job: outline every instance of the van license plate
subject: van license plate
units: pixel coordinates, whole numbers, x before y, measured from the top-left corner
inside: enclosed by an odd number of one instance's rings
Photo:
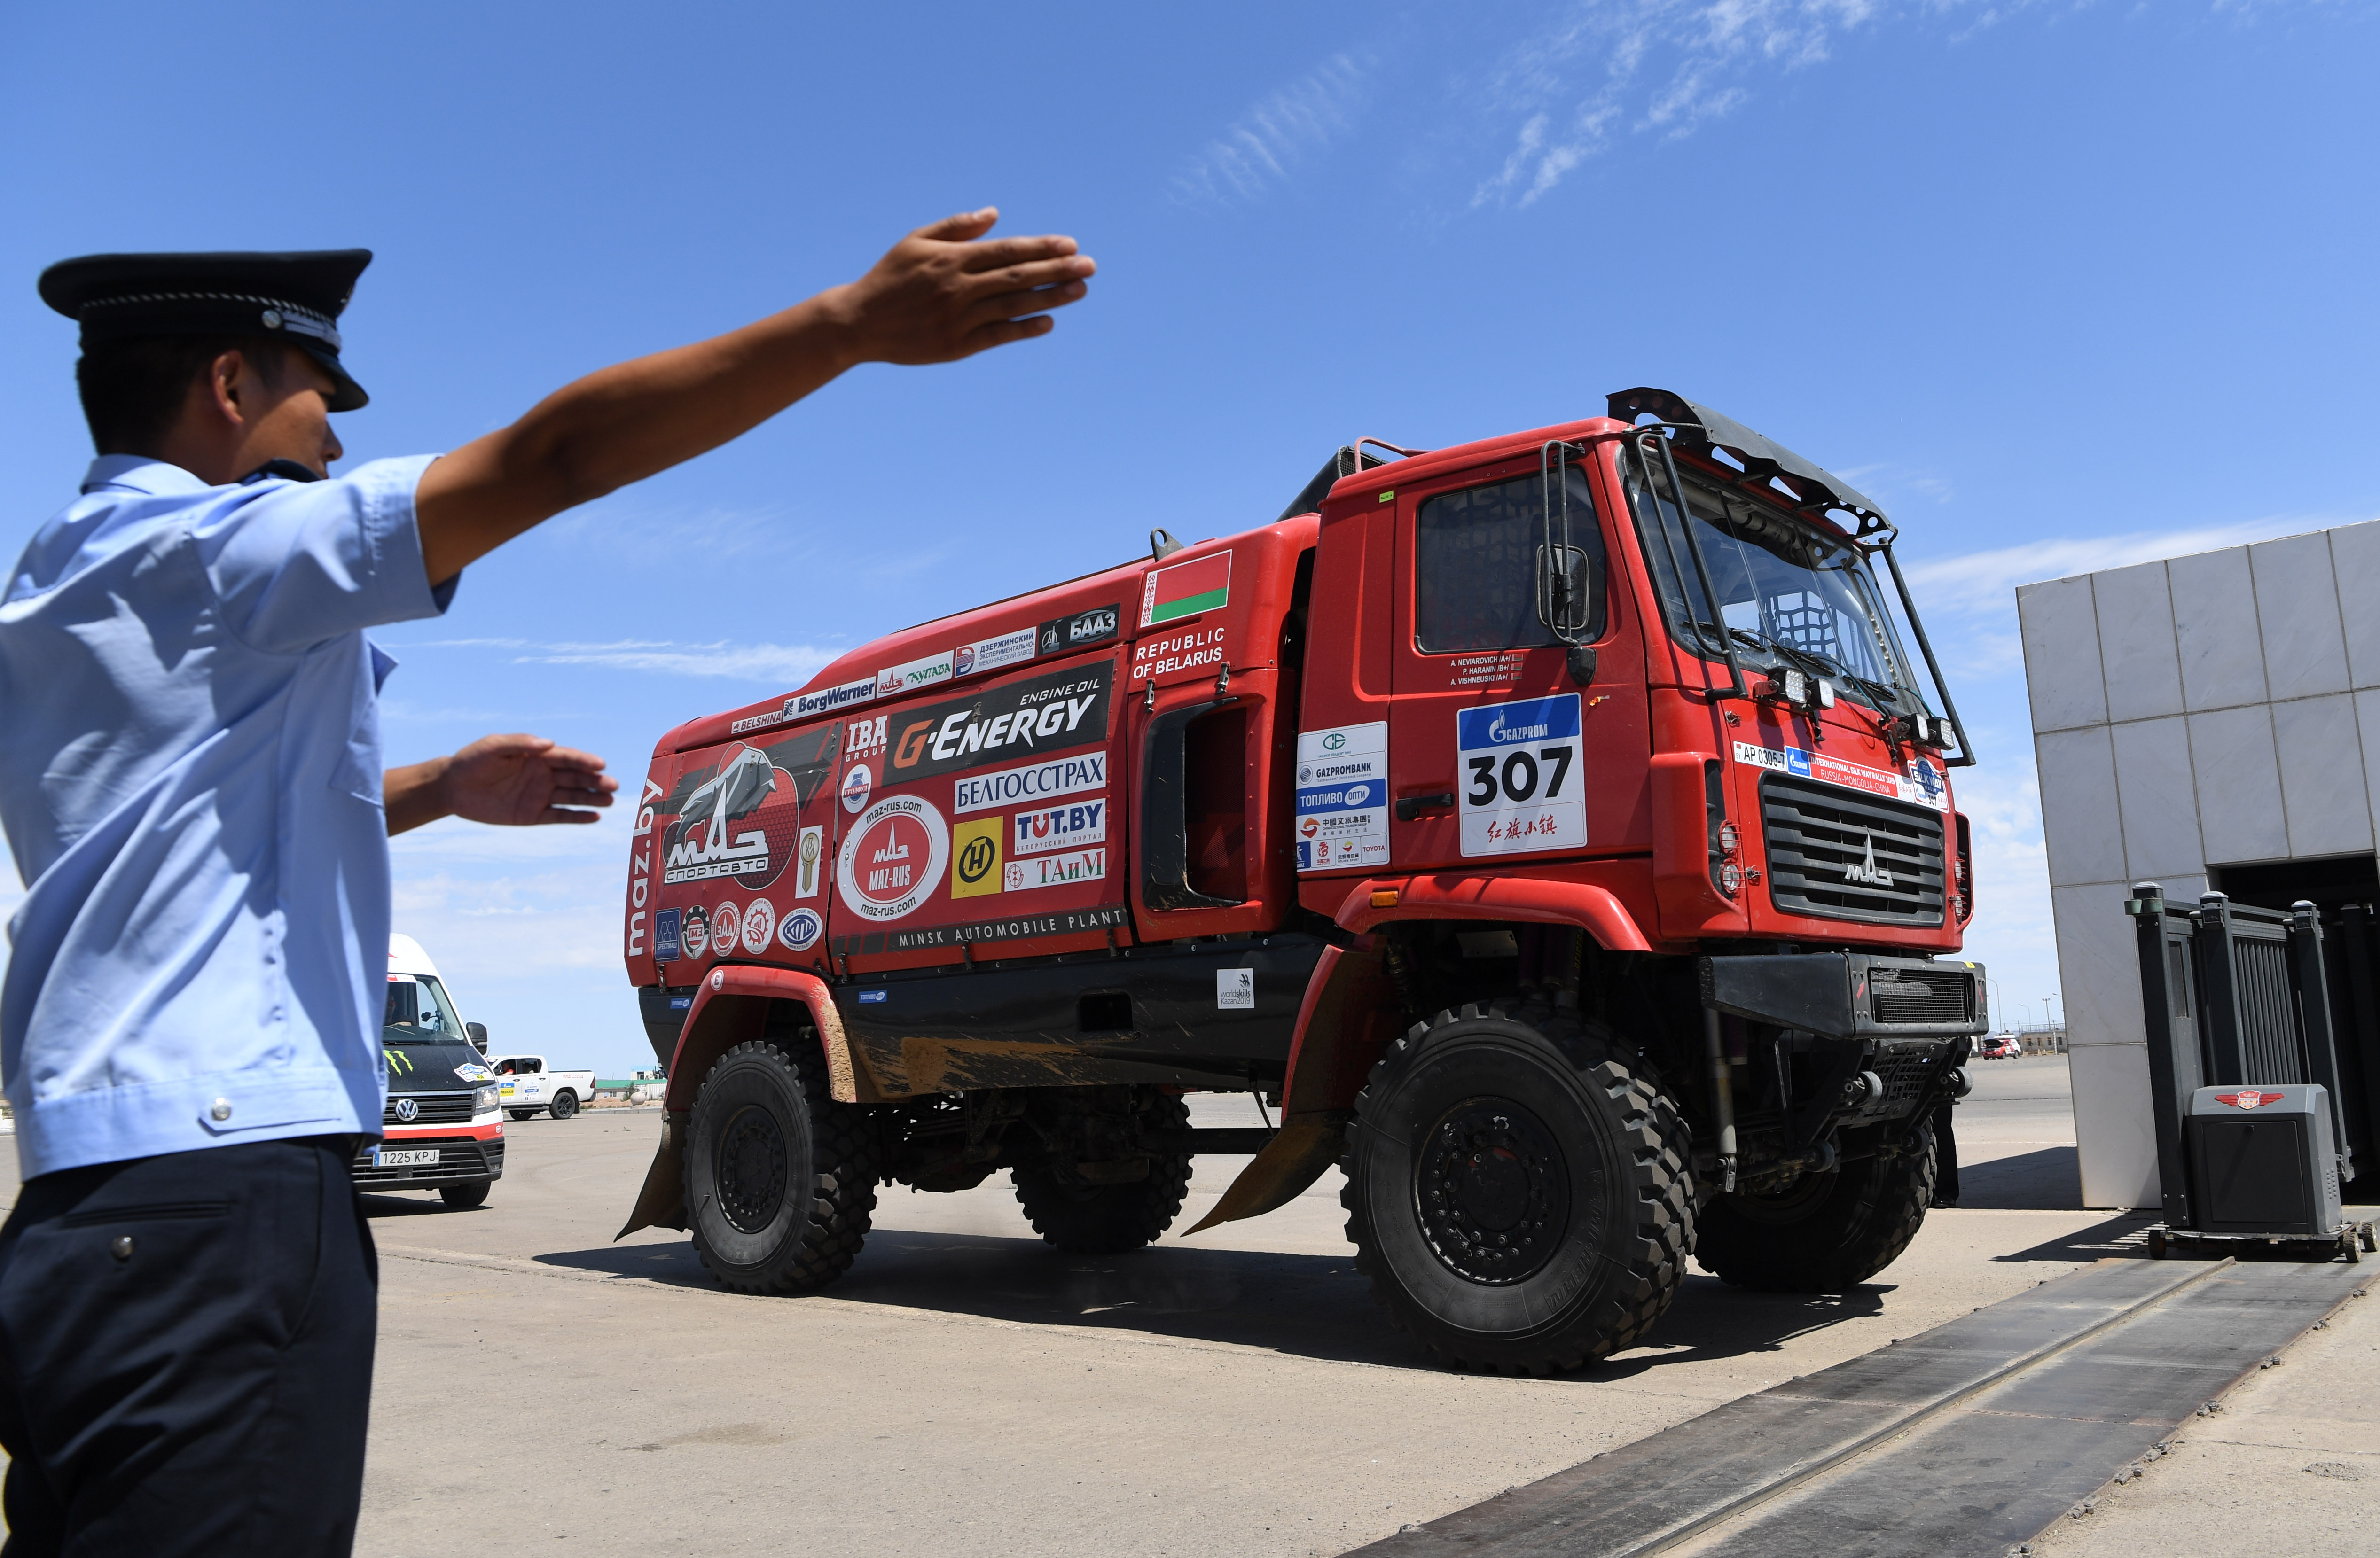
[[[440,1160],[440,1150],[432,1148],[427,1149],[375,1149],[372,1165],[376,1167],[404,1167],[435,1165]]]

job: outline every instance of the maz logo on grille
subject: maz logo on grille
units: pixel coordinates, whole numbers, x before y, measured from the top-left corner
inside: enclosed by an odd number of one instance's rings
[[[1879,888],[1891,888],[1894,884],[1894,879],[1890,873],[1879,867],[1876,859],[1873,834],[1864,834],[1865,848],[1862,861],[1844,866],[1844,879]]]

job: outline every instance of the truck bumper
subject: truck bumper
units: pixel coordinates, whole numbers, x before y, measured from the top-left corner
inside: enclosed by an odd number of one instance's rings
[[[1855,953],[1828,953],[1706,957],[1700,963],[1701,996],[1706,1008],[1755,1021],[1836,1038],[1916,1039],[1980,1035],[1986,1031],[1986,1011],[1982,996],[1984,972],[1979,964]]]

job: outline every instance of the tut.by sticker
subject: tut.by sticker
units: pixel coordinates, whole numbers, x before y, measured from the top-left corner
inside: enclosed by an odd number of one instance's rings
[[[1462,709],[1456,712],[1460,793],[1460,846],[1464,857],[1492,857],[1583,847],[1587,842],[1584,777],[1577,772],[1582,720],[1581,697],[1574,694]]]
[[[1733,743],[1735,760],[1770,771],[1784,773],[1945,812],[1950,805],[1949,786],[1931,764],[1920,759],[1910,761],[1898,770],[1877,769],[1796,747],[1775,748],[1740,741]]]
[[[1013,817],[1013,855],[1021,856],[1105,842],[1107,802],[1104,797],[1016,813]]]
[[[758,956],[768,951],[775,928],[775,914],[773,906],[767,899],[754,899],[742,911],[740,939],[743,948],[749,955]]]
[[[1295,835],[1298,870],[1312,871],[1386,863],[1390,853],[1388,821],[1388,725],[1382,721],[1355,726],[1303,731],[1298,735]]]

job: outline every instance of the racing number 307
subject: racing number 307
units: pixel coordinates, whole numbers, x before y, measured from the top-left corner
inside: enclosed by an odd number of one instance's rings
[[[1466,757],[1473,787],[1466,799],[1468,804],[1475,807],[1495,804],[1500,797],[1512,803],[1524,803],[1537,798],[1540,778],[1546,768],[1551,769],[1545,780],[1544,798],[1549,802],[1560,797],[1563,782],[1574,759],[1574,748],[1568,743],[1505,753],[1500,767],[1494,754]]]
[[[1578,694],[1565,695],[1457,710],[1458,751],[1466,782],[1459,828],[1462,853],[1467,857],[1488,857],[1579,848],[1587,842],[1583,783],[1570,780],[1580,750],[1582,705]]]

